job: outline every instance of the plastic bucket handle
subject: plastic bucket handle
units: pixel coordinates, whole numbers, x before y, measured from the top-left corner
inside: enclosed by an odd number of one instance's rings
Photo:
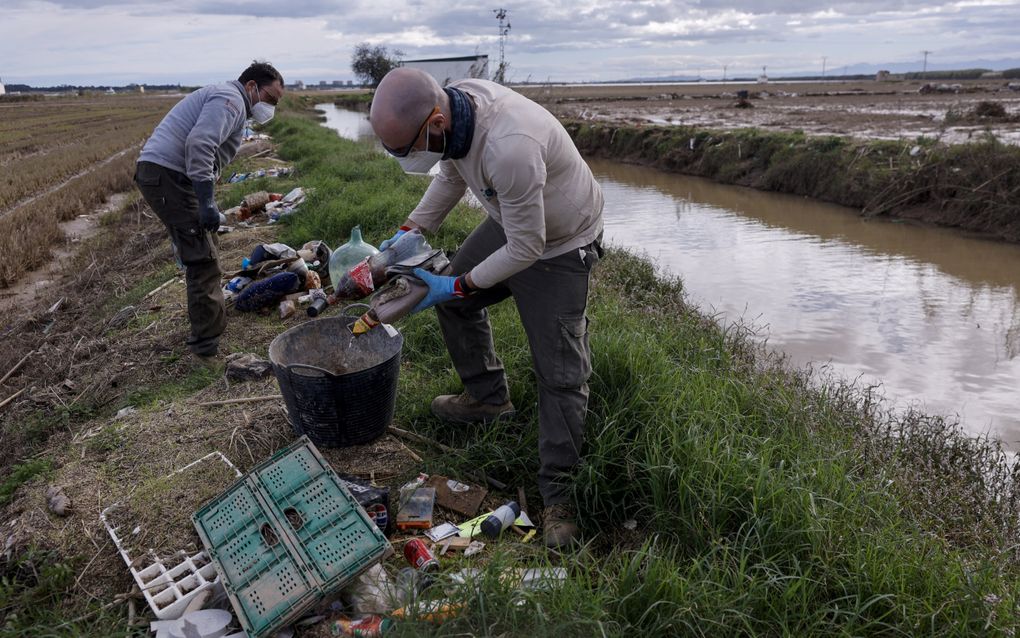
[[[288,371],[300,376],[322,378],[329,376],[328,372],[319,367],[306,364],[296,363],[285,366]]]

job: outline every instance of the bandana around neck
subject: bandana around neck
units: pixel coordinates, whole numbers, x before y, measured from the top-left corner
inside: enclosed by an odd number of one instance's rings
[[[451,87],[445,87],[444,92],[449,96],[451,111],[451,133],[443,159],[460,159],[466,156],[470,150],[474,129],[474,113],[469,97],[461,90]]]

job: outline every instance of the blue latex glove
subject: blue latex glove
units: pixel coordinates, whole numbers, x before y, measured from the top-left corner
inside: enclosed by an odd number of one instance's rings
[[[198,201],[199,225],[204,229],[211,232],[216,232],[220,225],[220,213],[216,205],[214,194],[214,183],[211,181],[195,181],[192,185]]]
[[[383,241],[379,246],[379,251],[382,252],[384,251],[398,239],[408,231],[400,229],[389,239]]]
[[[414,275],[423,281],[430,287],[426,296],[412,309],[411,314],[417,313],[432,306],[462,297],[462,295],[457,293],[455,285],[458,277],[434,275],[420,268],[414,268]]]

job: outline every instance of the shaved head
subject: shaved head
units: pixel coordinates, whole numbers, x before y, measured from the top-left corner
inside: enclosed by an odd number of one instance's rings
[[[375,92],[372,102],[369,119],[375,133],[384,144],[396,148],[406,144],[408,139],[415,134],[435,107],[439,105],[443,113],[449,114],[448,99],[440,86],[432,76],[418,69],[400,67],[391,71],[382,79]]]

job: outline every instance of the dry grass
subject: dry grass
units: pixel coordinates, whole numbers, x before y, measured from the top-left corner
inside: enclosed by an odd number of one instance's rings
[[[0,268],[0,287],[6,287],[27,270],[36,267],[49,257],[49,248],[63,238],[58,223],[90,210],[103,201],[110,193],[129,189],[139,146],[179,96],[116,96],[97,98],[68,98],[4,104],[0,121],[0,249],[6,257]]]
[[[99,514],[116,501],[136,505],[125,519],[138,520],[147,531],[134,545],[170,555],[197,542],[189,517],[199,502],[222,490],[208,486],[193,490],[164,477],[213,451],[220,451],[243,472],[294,440],[281,401],[209,408],[197,406],[198,402],[279,393],[275,378],[237,384],[226,381],[221,366],[211,370],[187,355],[184,345],[188,324],[183,283],[179,279],[146,299],[145,294],[177,275],[164,229],[156,220],[128,213],[111,223],[107,232],[87,241],[70,266],[63,292],[68,298],[58,315],[38,322],[30,313],[1,329],[0,368],[7,370],[31,349],[38,353],[1,390],[30,385],[30,391],[0,415],[0,452],[9,465],[31,456],[47,458],[51,471],[21,487],[7,511],[8,531],[18,552],[33,546],[78,559],[81,578],[72,579],[76,606],[85,601],[107,601],[131,588],[132,580],[100,520]],[[416,470],[400,441],[386,437],[370,445],[346,450],[321,450],[337,471],[368,475],[395,487]],[[228,328],[220,348],[226,353],[248,351],[264,356],[272,338],[304,316],[283,323],[274,315],[243,314],[228,310]],[[255,244],[275,240],[277,228],[257,228],[221,236],[221,265],[226,273],[239,264]],[[64,521],[46,512],[45,485],[60,485],[73,503],[73,515]],[[111,325],[110,319],[129,304],[135,308],[124,325]],[[116,411],[131,404],[139,411],[117,420]],[[157,492],[171,498],[150,498]]]

